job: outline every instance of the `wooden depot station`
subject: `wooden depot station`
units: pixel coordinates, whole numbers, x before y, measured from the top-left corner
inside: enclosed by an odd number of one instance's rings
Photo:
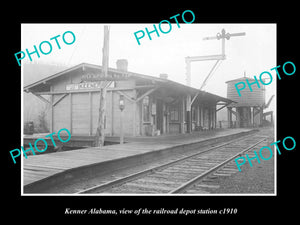
[[[51,106],[49,129],[51,133],[66,127],[71,132],[72,138],[77,136],[84,137],[94,137],[97,129],[99,110],[99,98],[101,89],[105,84],[107,87],[106,99],[105,128],[106,135],[111,137],[120,135],[120,119],[121,111],[119,107],[120,97],[125,100],[125,107],[123,111],[123,127],[125,137],[152,136],[164,134],[180,134],[189,133],[194,130],[213,129],[217,127],[217,111],[225,107],[234,101],[219,96],[168,80],[166,74],[156,77],[135,73],[127,71],[127,60],[117,60],[117,69],[109,68],[107,77],[101,79],[103,68],[101,66],[84,63],[77,65],[31,84],[24,87],[24,91],[32,93]]]

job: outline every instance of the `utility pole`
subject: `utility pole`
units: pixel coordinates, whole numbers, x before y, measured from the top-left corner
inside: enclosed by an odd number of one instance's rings
[[[106,87],[105,82],[102,83],[105,83],[101,85],[99,103],[99,112],[98,123],[95,140],[95,145],[96,147],[100,147],[104,146],[105,136],[105,121],[106,101]],[[108,26],[104,26],[104,42],[102,50],[102,68],[103,68],[102,72],[104,75],[104,77],[107,77],[108,70],[109,52],[109,28]]]

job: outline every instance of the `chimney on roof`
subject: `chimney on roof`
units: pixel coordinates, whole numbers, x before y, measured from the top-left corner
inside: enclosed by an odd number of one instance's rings
[[[117,69],[123,71],[127,71],[128,69],[128,61],[125,59],[119,59],[118,61],[117,59],[116,66],[117,64]]]
[[[161,74],[158,76],[162,79],[168,79],[168,74]]]

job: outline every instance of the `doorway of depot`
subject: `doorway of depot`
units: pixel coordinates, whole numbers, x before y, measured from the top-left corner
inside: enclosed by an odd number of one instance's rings
[[[157,100],[156,107],[156,126],[158,135],[159,135],[163,134],[165,129],[164,128],[164,117],[163,106],[163,102],[161,100]]]

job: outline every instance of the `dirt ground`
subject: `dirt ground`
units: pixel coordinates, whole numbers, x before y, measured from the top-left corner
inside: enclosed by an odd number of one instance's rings
[[[228,177],[219,177],[214,181],[220,185],[219,189],[210,190],[210,193],[223,193],[228,194],[235,193],[246,194],[244,193],[255,194],[275,194],[275,185],[274,170],[274,162],[275,164],[274,155],[274,148],[273,150],[273,157],[268,160],[260,160],[259,164],[256,159],[251,161],[253,165],[252,168],[247,161],[244,165],[241,166],[241,171],[235,173]],[[273,141],[272,137],[273,131],[272,129],[264,129],[259,133],[262,135],[270,136],[269,143],[272,143]],[[252,153],[251,157],[255,155],[253,153],[254,149],[258,154],[260,148],[257,147],[249,151],[249,158],[251,153]],[[268,158],[267,154],[265,157]]]

